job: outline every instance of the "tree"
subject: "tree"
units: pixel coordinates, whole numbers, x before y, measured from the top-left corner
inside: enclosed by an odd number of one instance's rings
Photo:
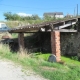
[[[32,19],[35,20],[40,20],[41,18],[37,15],[32,15]]]
[[[41,18],[37,15],[28,16],[24,17],[25,16],[20,16],[17,14],[13,14],[10,12],[6,12],[8,13],[4,13],[5,19],[8,20],[13,20],[13,21],[17,20],[21,21],[32,20],[41,20]]]
[[[10,20],[12,17],[12,13],[10,12],[6,12],[8,13],[4,13],[5,18],[6,20]]]
[[[50,21],[55,19],[56,18],[46,15],[44,15],[43,18],[44,21]]]

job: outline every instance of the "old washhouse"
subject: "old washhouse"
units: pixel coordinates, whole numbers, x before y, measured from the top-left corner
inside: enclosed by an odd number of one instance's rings
[[[59,62],[61,60],[61,56],[60,41],[60,34],[61,32],[66,33],[64,32],[73,33],[77,33],[78,31],[78,26],[76,26],[76,24],[80,25],[78,23],[80,22],[80,18],[73,18],[71,19],[63,20],[59,21],[55,21],[54,23],[54,21],[48,22],[44,22],[40,24],[36,24],[24,26],[16,27],[18,28],[13,28],[10,30],[8,31],[11,33],[18,33],[18,39],[19,47],[23,47],[24,49],[24,33],[28,33],[39,32],[37,31],[42,32],[50,32],[51,34],[51,47],[52,55],[53,53],[56,57],[57,62]],[[74,27],[72,26],[75,25]]]

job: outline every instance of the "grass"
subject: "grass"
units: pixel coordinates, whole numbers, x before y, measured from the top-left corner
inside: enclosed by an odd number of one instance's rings
[[[16,33],[12,33],[11,35],[13,39],[16,38],[18,39],[18,34]],[[24,37],[27,37],[32,35],[34,33],[24,33]]]
[[[18,53],[14,53],[10,52],[10,50],[8,46],[7,44],[7,46],[5,45],[0,44],[0,56],[3,58],[5,58],[13,61],[20,64],[24,67],[30,69],[31,69],[37,73],[37,74],[41,75],[45,78],[51,80],[80,80],[80,62],[78,61],[73,60],[69,58],[63,57],[61,57],[62,61],[66,62],[63,64],[64,65],[57,63],[53,63],[47,62],[48,58],[50,54],[38,54],[38,53],[33,55],[29,55],[28,56],[27,51],[23,51]],[[26,54],[23,54],[24,53]]]
[[[8,27],[13,28],[15,28],[21,26],[32,24],[42,23],[44,21],[42,20],[28,20],[24,21],[0,21],[6,23]]]

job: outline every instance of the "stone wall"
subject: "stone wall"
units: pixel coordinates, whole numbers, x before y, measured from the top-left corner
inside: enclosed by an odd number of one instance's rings
[[[35,33],[35,34],[29,37],[26,37],[25,40],[25,47],[28,49],[33,51],[34,52],[50,53],[51,53],[51,33]],[[74,56],[79,56],[80,58],[80,32],[76,33],[60,33],[60,41],[61,51],[61,55]],[[15,47],[14,42],[12,45],[14,45],[14,49]],[[18,49],[17,47],[16,49]]]
[[[73,56],[79,56],[80,57],[79,53],[80,55],[80,32],[77,33],[61,33],[61,53],[62,55]]]

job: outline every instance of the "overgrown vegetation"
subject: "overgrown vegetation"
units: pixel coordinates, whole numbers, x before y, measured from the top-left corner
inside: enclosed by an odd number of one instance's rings
[[[65,57],[62,57],[62,59],[64,62],[64,64],[57,63],[53,63],[47,62],[47,60],[50,54],[37,54],[39,53],[35,54],[27,54],[27,53],[26,49],[25,51],[23,50],[20,52],[16,53],[12,53],[10,50],[8,45],[6,45],[0,44],[0,56],[3,58],[5,58],[13,61],[22,65],[27,69],[27,68],[29,69],[33,69],[36,73],[41,75],[46,78],[50,80],[79,80],[80,78],[80,62],[73,60],[70,59]]]
[[[54,17],[52,17],[44,15],[42,18],[40,17],[36,14],[34,14],[30,16],[19,16],[19,15],[14,13],[14,14],[10,12],[5,12],[7,13],[4,13],[5,20],[7,20],[5,23],[10,27],[14,27],[26,25],[34,24],[41,23],[47,21],[52,21],[59,20],[63,20],[61,18],[57,18],[57,19]]]
[[[58,18],[52,17],[48,15],[44,15],[41,17],[40,17],[36,14],[34,14],[30,16],[21,16],[17,14],[9,12],[5,12],[7,13],[4,13],[4,15],[6,22],[5,22],[8,26],[12,28],[13,27],[17,27],[27,25],[40,23],[48,21],[54,21],[59,20],[63,20],[73,18],[68,16],[67,16],[63,18]]]
[[[4,13],[5,19],[11,21],[17,21],[15,20],[19,21],[32,20],[42,19],[37,15],[27,16],[23,17],[25,16],[20,16],[17,14],[13,14],[10,12],[6,12],[8,13]]]
[[[1,21],[7,24],[7,26],[11,28],[23,26],[33,24],[42,23],[44,21],[42,20],[28,20],[24,21]]]

